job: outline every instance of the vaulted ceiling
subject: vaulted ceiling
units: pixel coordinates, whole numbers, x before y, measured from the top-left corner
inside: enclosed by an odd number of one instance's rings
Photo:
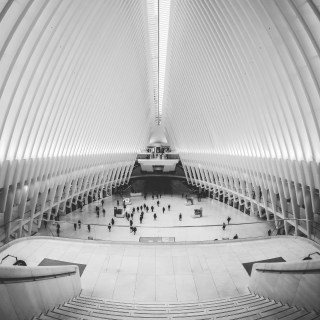
[[[20,203],[22,186],[36,184],[25,192],[32,197],[35,186],[41,190],[86,176],[90,173],[99,175],[101,184],[112,181],[113,185],[122,184],[129,180],[137,152],[146,146],[155,123],[161,123],[171,147],[179,152],[189,182],[210,189],[219,184],[243,180],[253,185],[283,193],[286,198],[292,197],[288,182],[294,181],[298,204],[309,206],[308,217],[320,211],[319,189],[320,179],[320,0],[162,0],[158,1],[147,0],[0,0],[0,189],[5,190],[0,195],[0,212],[10,212],[12,205]],[[309,186],[310,192],[298,189],[298,185]],[[9,189],[13,184],[17,190]],[[196,176],[193,170],[200,170]],[[8,222],[13,213],[8,214]]]
[[[168,131],[168,136],[172,143],[180,152],[208,153],[312,161],[320,162],[320,69],[319,50],[320,40],[319,1],[305,0],[205,0],[199,1],[177,0],[171,4],[171,21],[168,46],[167,73],[164,100],[164,124]]]

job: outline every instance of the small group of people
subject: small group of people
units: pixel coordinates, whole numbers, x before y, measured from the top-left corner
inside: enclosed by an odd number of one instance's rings
[[[156,194],[157,199],[161,198],[162,194],[161,193],[157,194],[159,193]],[[153,201],[155,196],[153,192],[152,194],[152,199]]]
[[[225,222],[223,222],[222,227],[223,230],[225,230],[226,226]],[[230,216],[228,216],[227,220],[228,224],[228,226],[231,220]]]
[[[169,203],[168,208],[168,210],[169,212],[171,207]],[[163,214],[165,211],[165,207],[162,208]]]
[[[101,201],[102,206],[102,210],[104,217],[106,212],[105,209],[103,208],[104,202],[103,198]],[[100,210],[99,206],[96,206],[96,212],[98,219],[100,214]]]
[[[113,218],[112,218],[110,223],[108,225],[109,232],[111,232],[111,228],[114,224],[115,222]]]
[[[137,227],[135,226],[133,226],[133,219],[130,219],[129,224],[130,222],[130,233],[132,233],[133,231],[134,235],[135,235],[137,231]],[[142,222],[141,217],[140,215],[140,224]]]
[[[78,227],[80,230],[81,226],[81,220],[78,220]],[[76,232],[77,227],[77,223],[74,223],[74,229]]]

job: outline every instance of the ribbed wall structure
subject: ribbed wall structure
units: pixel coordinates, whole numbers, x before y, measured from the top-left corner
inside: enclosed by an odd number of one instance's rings
[[[44,211],[49,215],[91,194],[125,183],[129,180],[137,152],[147,144],[153,122],[160,119],[159,112],[163,104],[162,120],[171,147],[179,152],[188,182],[214,192],[234,206],[260,216],[274,214],[276,218],[295,218],[304,220],[285,222],[284,227],[287,232],[290,225],[311,237],[314,232],[313,221],[319,221],[320,153],[320,0],[171,0],[163,100],[157,115],[158,97],[154,91],[154,69],[151,62],[154,57],[154,21],[148,21],[148,0],[6,0],[0,2],[0,226],[0,241],[8,241],[11,234],[21,235],[26,228],[30,234],[34,223],[40,224]]]
[[[66,203],[87,197],[89,193],[125,183],[129,180],[137,152],[147,144],[152,124],[155,118],[149,33],[148,28],[147,3],[143,0],[30,0],[0,1],[0,202],[0,225],[7,224],[0,231],[0,241],[7,241],[14,231],[21,235],[23,224],[30,234],[34,219],[41,219],[45,210],[50,216],[52,208],[64,210]],[[19,218],[27,220],[17,222]]]
[[[163,107],[163,124],[166,128],[170,143],[180,154],[189,182],[220,194],[236,207],[238,202],[252,214],[265,214],[276,213],[275,218],[302,218],[306,221],[285,223],[286,232],[290,224],[310,237],[313,232],[312,221],[319,221],[320,149],[319,133],[320,117],[320,12],[320,2],[316,0],[207,0],[198,1],[172,0]]]

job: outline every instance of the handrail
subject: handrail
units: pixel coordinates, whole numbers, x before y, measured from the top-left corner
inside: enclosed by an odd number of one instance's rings
[[[170,226],[166,226],[144,225],[139,225],[139,228],[183,228],[204,227],[220,227],[223,225],[221,224],[208,224],[204,225],[186,225]],[[232,223],[229,224],[229,226],[249,225],[254,224],[264,224],[269,222],[271,221],[256,221],[254,222]],[[311,222],[318,224],[318,223],[311,220],[301,219],[287,218],[283,218],[285,219],[279,219],[276,221],[284,221],[299,220]],[[66,221],[60,220],[62,221],[56,221],[57,223],[62,224],[69,224],[73,225],[75,223],[79,223],[76,221]],[[109,225],[107,224],[93,223],[89,223],[90,226],[97,226],[106,227]],[[126,228],[129,226],[127,225],[115,225],[112,227],[119,228]],[[36,219],[35,217],[34,221],[41,221],[40,219]],[[49,222],[51,221],[44,219],[41,220]],[[83,225],[89,225],[86,223],[80,223]],[[23,220],[29,220],[30,222],[30,218],[26,219]]]
[[[0,278],[0,283],[4,284],[7,283],[14,283],[34,281],[38,281],[43,280],[69,276],[78,273],[75,271],[71,271],[69,272],[61,273],[53,275],[49,275],[37,276],[30,277],[12,278]]]
[[[314,269],[296,270],[278,270],[260,269],[254,269],[257,271],[265,273],[281,273],[298,274],[316,273],[320,273],[320,269]]]

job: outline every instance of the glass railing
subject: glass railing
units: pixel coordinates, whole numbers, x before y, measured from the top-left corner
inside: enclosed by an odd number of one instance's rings
[[[199,225],[190,224],[194,221],[201,221],[199,220],[193,220],[185,223],[177,221],[176,225],[169,226],[165,225],[163,221],[155,221],[151,219],[140,224],[137,214],[133,220],[133,226],[137,228],[136,238],[152,237],[175,238],[175,242],[224,240],[237,239],[264,238],[270,236],[283,235],[283,228],[277,229],[274,221],[262,221],[243,223],[226,223],[225,230],[221,224]],[[111,231],[109,231],[108,224],[96,224],[78,223],[78,221],[47,221],[46,226],[43,219],[41,227],[32,237],[43,236],[88,240],[105,240],[132,241],[133,232],[126,218],[121,219],[115,219],[115,225],[111,226]],[[297,221],[300,226],[307,224],[306,220],[298,219],[277,219],[278,226],[282,226],[284,221],[288,222],[289,226],[289,235],[296,235],[297,230],[294,227]],[[320,224],[316,222],[312,222],[312,235],[311,240],[320,243]],[[306,232],[299,230],[298,236],[306,237]],[[5,230],[5,225],[0,226],[1,235]],[[30,221],[29,219],[23,219],[23,225]],[[14,223],[18,223],[22,219],[15,219]],[[23,236],[27,236],[27,232],[22,232]],[[34,223],[37,224],[38,220],[34,218]],[[14,240],[14,237],[10,237],[10,241]],[[148,215],[152,217],[150,212]]]

